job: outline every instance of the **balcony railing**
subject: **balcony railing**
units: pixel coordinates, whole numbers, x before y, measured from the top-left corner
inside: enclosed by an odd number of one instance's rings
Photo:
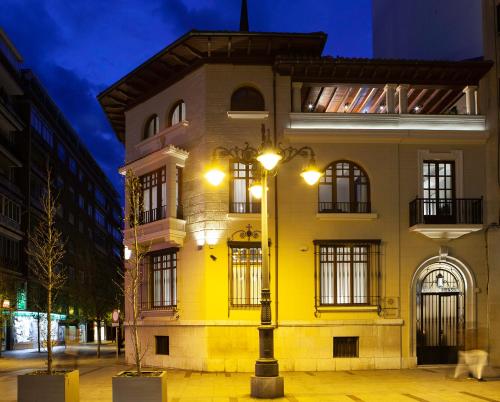
[[[319,202],[318,209],[318,213],[371,213],[371,204],[368,202]]]
[[[419,224],[483,224],[482,202],[482,198],[476,199],[431,199],[417,198],[409,204],[410,223],[410,227]]]
[[[142,301],[141,304],[141,311],[148,311],[157,310],[168,311],[172,311],[176,310],[177,306],[176,304],[171,304],[173,303],[167,304],[166,302],[149,300],[150,301]]]
[[[230,213],[260,213],[261,209],[261,205],[262,204],[253,202],[254,203],[238,202],[234,202],[230,203]]]
[[[140,220],[140,224],[145,224],[153,222],[160,220],[165,219],[167,215],[167,207],[165,206],[161,206],[163,207],[154,208],[150,210],[144,211],[141,212]]]

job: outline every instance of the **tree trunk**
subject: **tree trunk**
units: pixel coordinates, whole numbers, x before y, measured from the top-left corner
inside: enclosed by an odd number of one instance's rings
[[[41,348],[40,331],[40,313],[38,310],[37,315],[37,339],[38,349],[38,353],[41,353]]]
[[[101,321],[98,317],[97,322],[97,358],[100,358],[101,356]]]
[[[51,321],[52,299],[52,290],[50,286],[49,286],[48,290],[47,301],[47,371],[49,375],[52,374],[52,353],[51,332]]]

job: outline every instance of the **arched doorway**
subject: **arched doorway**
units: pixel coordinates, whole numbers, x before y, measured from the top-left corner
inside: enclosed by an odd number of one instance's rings
[[[413,295],[414,353],[416,352],[417,364],[452,364],[458,361],[458,351],[466,348],[466,331],[470,329],[475,321],[474,300],[474,279],[469,269],[457,259],[444,255],[428,259],[417,270],[414,276],[412,290]]]

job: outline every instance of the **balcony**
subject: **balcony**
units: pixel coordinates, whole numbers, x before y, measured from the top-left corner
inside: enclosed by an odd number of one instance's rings
[[[420,233],[432,239],[455,239],[467,234],[481,230],[483,227],[483,217],[482,198],[476,199],[431,199],[417,198],[409,204],[409,211],[410,231]]]
[[[488,139],[485,116],[479,115],[460,115],[388,114],[350,113],[290,113],[289,128],[285,129],[285,135],[293,142],[378,142],[405,143],[420,143],[436,141],[445,142],[482,144]]]
[[[230,213],[235,214],[257,214],[261,212],[261,206],[260,202],[255,203],[239,202],[231,202],[230,205]]]
[[[367,202],[318,202],[318,212],[316,216],[318,220],[339,221],[356,221],[361,220],[366,221],[378,219],[378,214],[371,212],[371,203]]]
[[[182,218],[182,205],[176,207],[176,217],[168,216],[168,207],[164,206],[141,212],[140,221],[140,225],[138,228],[139,242],[152,244],[166,242],[171,246],[175,246],[179,247],[183,245],[183,242],[186,235],[185,228],[186,223]],[[127,245],[133,242],[133,229],[127,228],[124,232],[124,244]]]

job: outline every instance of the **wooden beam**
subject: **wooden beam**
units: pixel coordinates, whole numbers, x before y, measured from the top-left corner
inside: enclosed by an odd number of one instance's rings
[[[203,58],[204,56],[201,52],[196,49],[195,49],[186,43],[183,43],[181,46],[188,50],[188,52],[192,54],[194,57],[199,58]]]
[[[426,114],[428,113],[428,109],[433,106],[436,101],[436,99],[439,99],[438,95],[441,93],[442,89],[434,89],[430,95],[424,102],[422,106],[422,113]]]
[[[419,103],[424,98],[428,91],[428,89],[427,88],[423,88],[409,105],[408,108],[408,112],[411,113],[411,112]]]
[[[378,93],[379,92],[381,93],[377,96],[375,101],[371,106],[369,110],[369,113],[376,113],[378,110],[380,105],[385,98],[385,90],[381,88],[379,88],[377,92]]]
[[[347,111],[348,113],[352,113],[353,110],[360,96],[364,89],[363,87],[360,87],[356,93],[353,98],[349,103],[350,103],[348,108]]]
[[[183,65],[187,66],[190,64],[187,60],[176,54],[172,52],[171,52],[166,55],[171,57],[179,63]]]
[[[356,110],[357,113],[363,113],[364,109],[369,102],[373,97],[377,91],[379,89],[377,88],[372,88],[369,93],[365,98],[362,103]]]
[[[319,112],[325,112],[330,101],[335,91],[335,87],[323,87],[323,89],[317,103],[316,111]]]

